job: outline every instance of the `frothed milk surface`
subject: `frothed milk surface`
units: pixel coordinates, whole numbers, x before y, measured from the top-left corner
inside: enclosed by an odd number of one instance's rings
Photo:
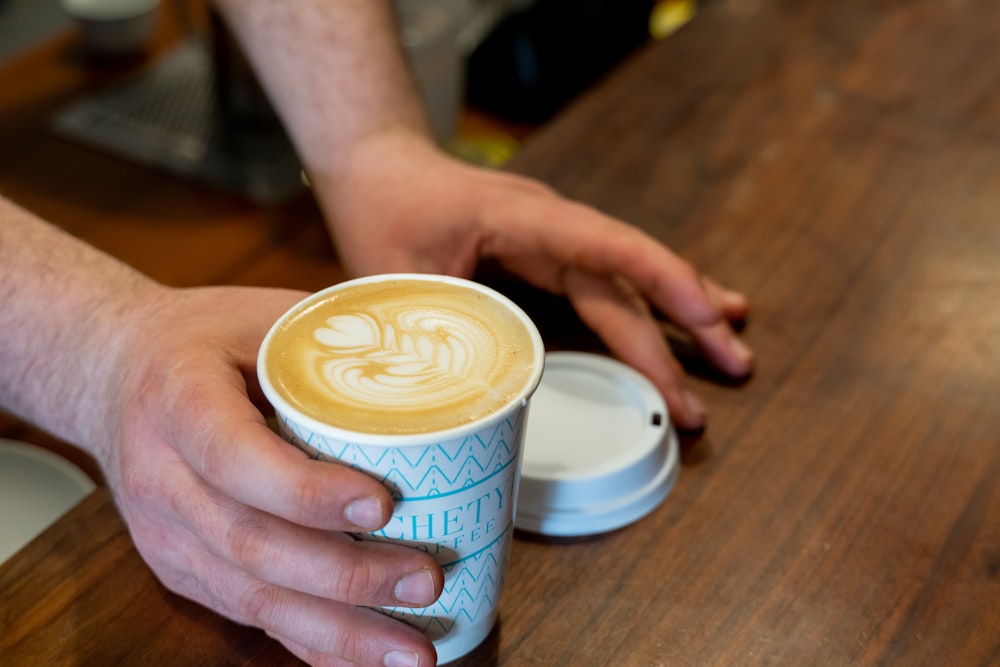
[[[400,279],[360,284],[306,301],[274,331],[265,356],[266,371],[275,389],[294,408],[312,418],[336,427],[365,433],[388,434],[428,433],[461,426],[497,412],[525,390],[532,379],[536,361],[532,334],[518,316],[487,295],[463,285],[431,280]]]

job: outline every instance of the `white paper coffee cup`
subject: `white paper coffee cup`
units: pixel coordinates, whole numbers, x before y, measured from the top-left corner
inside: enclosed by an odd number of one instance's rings
[[[444,590],[437,602],[426,608],[383,607],[379,610],[420,629],[433,640],[441,662],[449,662],[471,651],[485,639],[494,625],[511,547],[529,400],[540,380],[544,363],[544,349],[540,336],[528,316],[508,298],[480,284],[451,277],[416,274],[388,274],[344,282],[310,296],[279,319],[263,341],[258,361],[258,374],[263,391],[275,409],[281,434],[285,439],[317,459],[336,461],[364,471],[383,482],[397,501],[391,519],[382,530],[357,535],[363,539],[396,542],[426,551],[436,556],[445,573]],[[396,434],[372,433],[341,428],[304,413],[284,397],[269,377],[265,357],[281,324],[301,309],[360,285],[397,281],[437,281],[465,287],[487,297],[491,304],[512,313],[529,334],[531,370],[523,387],[490,414],[461,425],[433,432]]]

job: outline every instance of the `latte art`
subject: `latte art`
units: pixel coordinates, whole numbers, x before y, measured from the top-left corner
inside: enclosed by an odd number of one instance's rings
[[[268,346],[267,369],[272,383],[286,401],[314,419],[345,429],[370,433],[422,433],[452,428],[487,416],[523,393],[536,368],[536,345],[523,321],[494,298],[472,288],[448,282],[402,279],[357,285],[305,303],[276,329]]]
[[[489,392],[489,369],[482,359],[476,365],[477,349],[482,352],[496,348],[496,341],[476,323],[455,313],[402,310],[394,317],[384,314],[381,321],[366,313],[338,315],[328,319],[325,327],[314,330],[314,338],[323,349],[317,352],[318,373],[327,390],[339,396],[344,402],[364,406],[402,407],[436,403],[479,392]]]

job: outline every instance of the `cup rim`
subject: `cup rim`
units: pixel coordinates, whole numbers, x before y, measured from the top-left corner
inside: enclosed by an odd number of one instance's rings
[[[509,298],[496,290],[476,281],[440,274],[416,273],[381,273],[343,281],[313,293],[299,301],[283,313],[271,326],[259,345],[256,367],[258,381],[265,396],[280,418],[288,418],[318,434],[348,442],[379,446],[426,445],[430,441],[445,442],[480,431],[484,426],[502,419],[516,406],[525,406],[541,381],[545,360],[544,344],[536,326],[524,310]],[[392,280],[415,280],[427,282],[441,282],[473,289],[489,296],[509,309],[525,326],[532,342],[535,362],[533,372],[523,389],[515,396],[492,412],[468,423],[446,429],[402,434],[366,433],[343,428],[326,423],[304,413],[285,400],[272,384],[266,368],[266,351],[278,328],[291,316],[307,304],[324,298],[328,295],[353,286]]]

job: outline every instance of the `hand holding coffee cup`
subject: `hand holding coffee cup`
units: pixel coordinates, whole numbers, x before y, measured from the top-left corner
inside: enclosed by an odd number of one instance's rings
[[[441,661],[452,660],[474,649],[489,633],[494,623],[510,548],[528,402],[541,377],[544,351],[539,334],[523,311],[500,294],[470,281],[442,276],[399,274],[365,278],[337,285],[307,298],[280,319],[265,338],[257,364],[261,385],[277,413],[282,436],[315,458],[337,461],[372,474],[387,486],[397,503],[390,521],[378,531],[356,535],[361,539],[403,544],[434,554],[445,573],[444,591],[436,603],[426,608],[384,607],[379,610],[419,628],[434,641]]]

